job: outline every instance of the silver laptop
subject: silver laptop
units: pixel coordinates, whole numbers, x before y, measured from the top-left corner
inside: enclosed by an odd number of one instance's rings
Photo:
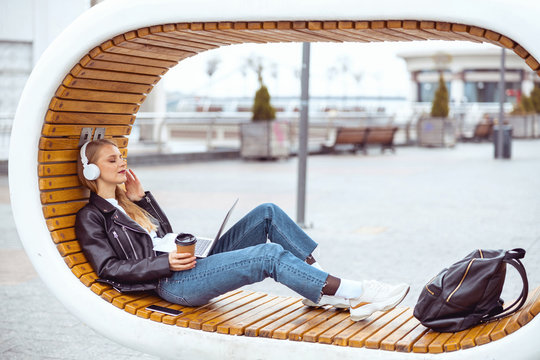
[[[215,238],[214,239],[204,238],[197,237],[197,241],[195,249],[195,256],[199,258],[203,258],[208,256],[209,254],[214,248],[222,234],[223,231],[229,219],[231,214],[239,199],[236,199],[232,206],[227,213],[219,229]]]

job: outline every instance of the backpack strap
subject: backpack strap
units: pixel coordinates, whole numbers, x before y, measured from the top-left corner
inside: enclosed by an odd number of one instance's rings
[[[528,291],[528,281],[525,269],[523,265],[519,259],[523,258],[525,255],[525,249],[517,248],[507,251],[503,260],[506,264],[510,264],[518,271],[521,277],[523,282],[523,286],[522,291],[519,297],[509,306],[505,309],[499,314],[495,316],[487,316],[480,321],[485,322],[498,320],[514,313],[520,309],[524,304],[527,299]]]

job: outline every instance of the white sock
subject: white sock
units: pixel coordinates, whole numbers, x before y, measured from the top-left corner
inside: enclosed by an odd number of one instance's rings
[[[361,295],[363,291],[362,282],[344,279],[341,279],[341,283],[336,291],[335,296],[337,296],[349,299],[351,298],[355,298]]]

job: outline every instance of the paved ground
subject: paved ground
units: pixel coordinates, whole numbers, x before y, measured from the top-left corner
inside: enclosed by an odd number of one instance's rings
[[[406,281],[412,284],[412,291],[405,301],[406,305],[414,305],[421,287],[444,266],[452,263],[476,248],[501,248],[524,247],[528,252],[524,262],[529,274],[531,286],[540,286],[540,202],[538,196],[540,189],[540,141],[514,141],[512,161],[493,161],[491,144],[460,144],[454,149],[398,148],[395,155],[382,155],[374,148],[368,156],[345,154],[310,157],[308,166],[307,221],[313,225],[307,232],[321,244],[316,255],[322,265],[333,274],[353,279],[374,278],[386,281]],[[9,206],[7,178],[0,178],[0,300],[0,359],[151,359],[155,358],[117,345],[95,333],[64,310],[62,306],[48,291],[36,275],[26,257],[17,236]],[[282,162],[257,162],[227,161],[135,168],[147,188],[152,190],[168,214],[175,228],[207,236],[214,235],[225,212],[235,198],[239,197],[240,201],[231,221],[235,221],[260,202],[275,202],[294,217],[297,161],[293,159]],[[249,288],[283,295],[293,295],[287,288],[268,280]],[[510,299],[518,289],[518,279],[512,274],[504,293]]]

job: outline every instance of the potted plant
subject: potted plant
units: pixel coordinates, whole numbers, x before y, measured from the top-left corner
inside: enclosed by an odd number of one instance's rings
[[[252,117],[250,123],[245,123],[241,125],[241,156],[244,158],[267,159],[288,158],[290,151],[289,127],[288,123],[275,121],[276,112],[270,101],[271,97],[267,88],[262,81],[262,67],[259,67],[258,74],[259,84],[259,88],[256,92],[252,109]]]
[[[530,96],[522,95],[521,97],[515,105],[509,116],[505,117],[505,123],[512,125],[512,136],[516,138],[524,138],[537,137],[540,133],[540,118],[537,113],[540,113],[540,88],[536,87],[531,91]]]
[[[439,75],[439,83],[432,102],[431,113],[429,117],[423,117],[419,120],[417,125],[418,143],[421,146],[437,147],[446,146],[454,146],[456,141],[454,122],[448,119],[449,107],[449,95],[442,73]]]

